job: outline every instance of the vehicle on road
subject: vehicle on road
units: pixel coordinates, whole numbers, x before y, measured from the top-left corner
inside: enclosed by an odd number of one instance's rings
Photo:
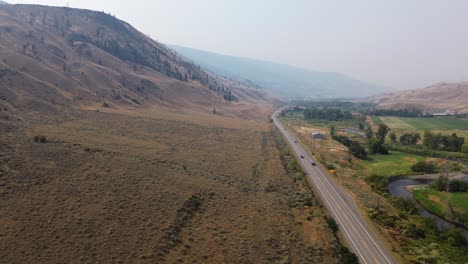
[[[302,158],[300,159],[304,159],[304,156],[303,155],[299,156]]]
[[[294,143],[297,143],[297,141],[294,141]]]
[[[316,166],[316,163],[312,162],[312,166]]]

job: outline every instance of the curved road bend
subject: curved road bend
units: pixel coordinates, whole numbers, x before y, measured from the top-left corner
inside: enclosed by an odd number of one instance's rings
[[[328,173],[324,173],[319,166],[313,166],[312,163],[317,163],[310,156],[300,143],[294,143],[298,142],[294,135],[279,121],[278,116],[281,110],[277,110],[272,117],[274,123],[286,138],[297,157],[303,156],[303,158],[299,158],[299,162],[310,180],[315,186],[325,205],[339,225],[351,247],[358,257],[361,263],[368,264],[375,264],[379,263],[386,264],[396,264],[397,262],[390,251],[373,232],[369,225],[365,220],[353,199],[342,187],[332,180]]]

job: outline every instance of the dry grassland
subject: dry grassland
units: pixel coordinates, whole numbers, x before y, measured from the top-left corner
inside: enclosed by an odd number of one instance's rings
[[[31,113],[21,115],[22,121],[0,121],[0,258],[7,263],[273,263],[336,263],[336,243],[324,220],[324,210],[306,187],[296,181],[286,170],[280,158],[281,139],[265,121],[248,121],[230,118],[213,117],[213,123],[205,116],[200,117],[179,115],[176,119],[136,115],[75,110],[60,113],[54,112],[48,116]],[[294,199],[309,195],[313,200],[313,204],[302,204]],[[47,143],[34,142],[35,135],[47,136]]]

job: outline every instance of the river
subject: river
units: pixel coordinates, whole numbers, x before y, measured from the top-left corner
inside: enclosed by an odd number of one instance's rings
[[[408,187],[413,186],[421,186],[426,185],[434,181],[434,179],[420,179],[422,178],[413,179],[401,179],[393,181],[388,184],[388,190],[390,194],[404,198],[408,198],[414,200],[413,194],[408,190]],[[464,228],[457,226],[438,216],[429,212],[423,208],[420,204],[416,202],[416,206],[420,211],[422,216],[434,219],[439,230],[446,230],[450,228],[457,228],[462,232],[468,240],[468,230]],[[468,175],[466,175],[458,180],[468,181]]]

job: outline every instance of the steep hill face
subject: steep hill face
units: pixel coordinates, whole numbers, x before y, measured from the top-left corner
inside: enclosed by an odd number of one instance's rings
[[[394,108],[398,109],[411,108],[427,112],[453,111],[459,113],[464,114],[468,113],[468,83],[464,82],[462,83],[438,83],[425,88],[404,91],[372,97],[370,100],[382,107],[387,108]]]
[[[115,109],[163,107],[174,108],[185,108],[205,111],[214,108],[232,107],[239,100],[245,105],[263,100],[265,93],[257,89],[221,78],[182,58],[171,50],[141,33],[128,24],[110,15],[100,12],[67,8],[26,5],[0,5],[0,102],[4,109],[15,108],[24,108],[36,110],[57,106],[70,106],[88,109],[104,108]]]
[[[381,93],[389,90],[389,88],[353,79],[343,74],[331,72],[319,72],[311,71],[287,65],[270,62],[230,56],[223,55],[174,45],[170,45],[170,47],[185,56],[195,61],[208,69],[221,75],[233,78],[247,79],[259,85],[264,88],[269,89],[275,93],[291,97],[325,98],[330,97],[364,97]]]

